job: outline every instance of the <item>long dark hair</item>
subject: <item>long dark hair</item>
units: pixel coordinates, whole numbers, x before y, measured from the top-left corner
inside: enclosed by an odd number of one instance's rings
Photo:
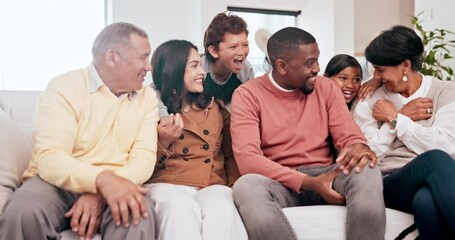
[[[325,70],[324,75],[325,76],[330,78],[339,73],[343,70],[348,67],[353,67],[358,68],[358,69],[360,73],[360,77],[362,78],[362,70],[361,66],[357,60],[353,57],[349,55],[345,54],[339,54],[332,57],[332,58],[328,63]]]
[[[184,75],[190,51],[192,49],[198,50],[196,46],[190,42],[185,40],[170,40],[160,45],[154,52],[151,60],[153,81],[157,89],[161,94],[161,99],[166,107],[168,108],[169,113],[177,113],[182,112],[182,106],[185,99],[188,104],[194,104],[201,108],[205,108],[210,104],[211,98],[202,93],[191,93],[186,91],[184,85]]]

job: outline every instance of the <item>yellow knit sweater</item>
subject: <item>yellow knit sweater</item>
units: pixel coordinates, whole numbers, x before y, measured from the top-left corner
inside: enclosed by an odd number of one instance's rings
[[[144,87],[133,94],[127,94],[117,97],[103,84],[96,88],[92,87],[101,81],[92,64],[87,68],[67,73],[53,79],[40,97],[34,121],[33,142],[33,155],[29,167],[23,175],[24,180],[38,174],[43,179],[51,184],[69,191],[80,193],[89,192],[96,193],[95,181],[98,174],[106,169],[137,184],[143,184],[152,174],[156,159],[158,108],[156,95],[150,87]]]

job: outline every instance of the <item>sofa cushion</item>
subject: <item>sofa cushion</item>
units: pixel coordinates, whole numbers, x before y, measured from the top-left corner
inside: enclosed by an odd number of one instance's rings
[[[6,115],[16,123],[18,127],[31,137],[32,131],[32,124],[38,99],[41,94],[41,91],[18,91],[0,90],[0,109],[4,111]]]
[[[299,240],[319,240],[346,239],[346,206],[324,205],[318,205],[314,206],[306,206],[287,208],[282,209],[296,233]],[[417,230],[407,232],[414,223],[413,215],[387,208],[386,211],[386,227],[385,240],[402,239],[408,240],[417,238],[418,234]]]
[[[4,206],[12,192],[21,185],[21,176],[27,167],[31,157],[32,145],[30,132],[26,133],[17,126],[1,108],[0,110],[0,215],[3,211]]]
[[[78,235],[70,230],[68,229],[69,230],[64,230],[64,231],[60,233],[61,240],[76,240],[78,239]],[[99,234],[95,234],[97,235],[93,236],[92,240],[101,240],[101,235]]]

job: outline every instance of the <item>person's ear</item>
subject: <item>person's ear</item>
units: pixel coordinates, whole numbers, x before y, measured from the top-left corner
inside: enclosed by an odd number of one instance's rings
[[[219,53],[218,49],[214,48],[216,47],[212,45],[211,44],[208,48],[209,53],[213,58],[218,59],[219,57]]]
[[[105,61],[108,65],[113,67],[114,65],[115,67],[116,55],[116,54],[114,50],[112,49],[108,49],[106,52],[104,58],[105,56]]]
[[[275,62],[276,66],[276,69],[280,75],[286,75],[287,71],[286,68],[287,64],[286,61],[285,61],[281,59],[277,59]]]
[[[405,70],[406,71],[410,71],[412,64],[410,60],[407,59],[403,61],[402,64]]]

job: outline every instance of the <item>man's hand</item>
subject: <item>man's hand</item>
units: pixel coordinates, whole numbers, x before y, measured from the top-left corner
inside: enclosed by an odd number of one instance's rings
[[[316,177],[308,176],[305,177],[301,187],[302,190],[309,190],[317,193],[326,201],[330,204],[345,205],[345,198],[340,194],[333,189],[333,182],[336,176],[342,171],[338,169],[334,171],[322,174]]]
[[[433,110],[433,106],[432,99],[430,98],[417,98],[409,102],[399,110],[399,114],[400,113],[410,118],[414,121],[424,120],[429,118],[432,116]]]
[[[100,224],[103,210],[105,205],[102,196],[98,194],[87,193],[80,196],[71,208],[66,214],[65,212],[65,217],[72,219],[70,223],[72,231],[78,234],[79,239],[91,239],[96,233]]]
[[[372,110],[372,114],[374,118],[378,121],[383,122],[387,122],[387,123],[391,120],[397,118],[398,113],[393,104],[388,100],[377,100]]]
[[[353,168],[358,174],[362,170],[368,163],[371,168],[375,167],[377,163],[377,158],[375,154],[369,147],[364,144],[360,143],[355,143],[357,144],[352,144],[342,150],[336,160],[339,165],[339,169],[342,170],[345,175],[348,175]]]
[[[179,113],[175,114],[176,115],[170,114],[169,116],[161,118],[159,122],[157,130],[158,130],[158,140],[161,146],[165,148],[168,148],[170,144],[172,144],[181,134],[183,130],[184,125]]]
[[[135,225],[139,224],[141,217],[146,218],[148,215],[147,206],[144,198],[145,198],[149,190],[135,184],[128,180],[118,176],[111,172],[106,170],[99,174],[96,179],[96,185],[98,190],[104,198],[110,208],[114,222],[118,227],[122,222],[125,227],[129,227],[129,214],[131,211],[132,217],[132,223]]]

